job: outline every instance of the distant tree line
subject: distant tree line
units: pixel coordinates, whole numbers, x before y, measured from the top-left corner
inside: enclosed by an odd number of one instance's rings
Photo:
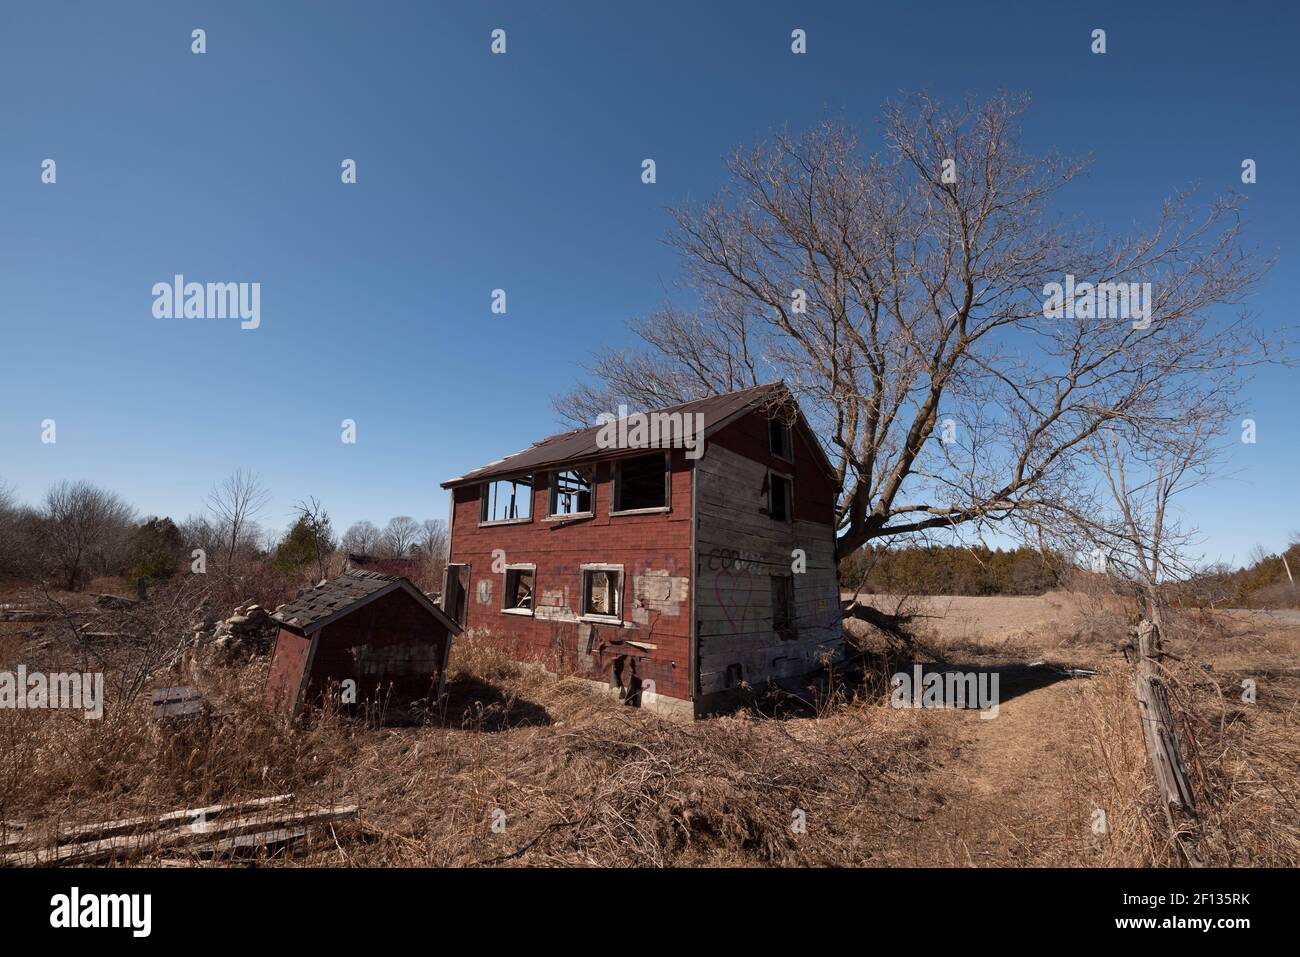
[[[920,546],[898,549],[860,549],[839,562],[841,587],[869,594],[960,595],[1035,595],[1054,589],[1088,589],[1101,586],[1123,590],[1127,583],[1121,570],[1113,568],[1104,576],[1079,565],[1071,556],[1024,546],[1007,549],[978,546]],[[1176,582],[1170,582],[1170,598],[1178,603],[1207,607],[1300,608],[1300,534],[1296,534],[1283,552],[1274,555],[1257,546],[1251,553],[1249,565],[1237,570],[1225,565],[1207,566]]]
[[[166,516],[139,516],[134,508],[115,493],[85,481],[53,483],[38,504],[21,504],[11,487],[0,481],[0,575],[37,582],[70,591],[80,590],[97,577],[118,577],[158,584],[188,570],[247,577],[266,567],[290,581],[329,577],[341,571],[349,553],[380,557],[416,559],[418,583],[427,590],[439,588],[448,542],[446,523],[435,518],[419,522],[409,516],[395,516],[382,529],[367,520],[353,524],[340,539],[324,506],[315,498],[301,500],[293,507],[290,527],[281,535],[266,531],[258,520],[271,496],[255,474],[240,469],[211,489],[201,511],[178,521]]]
[[[842,588],[870,593],[929,595],[1036,595],[1058,587],[1066,580],[1072,566],[1067,558],[1028,547],[1018,547],[1007,550],[979,545],[893,548],[865,547],[845,557],[839,564]]]
[[[1202,603],[1226,607],[1300,608],[1300,534],[1293,534],[1287,548],[1277,554],[1269,553],[1259,546],[1252,550],[1249,565],[1239,569],[1232,569],[1226,566],[1215,566],[1204,571],[1191,582]]]

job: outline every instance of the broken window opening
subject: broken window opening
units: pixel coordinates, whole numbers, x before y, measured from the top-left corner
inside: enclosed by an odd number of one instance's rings
[[[666,455],[657,453],[618,460],[615,464],[615,500],[613,510],[617,512],[668,507],[668,460]]]
[[[770,450],[772,454],[788,461],[793,461],[792,435],[790,424],[779,418],[771,418],[769,422],[769,434]]]
[[[553,473],[550,494],[549,515],[554,516],[571,516],[592,515],[593,508],[594,466],[582,466]]]
[[[771,599],[774,629],[782,640],[791,640],[795,638],[794,597],[793,576],[770,576]]]
[[[533,613],[534,584],[535,570],[533,566],[522,566],[520,567],[508,567],[505,573],[505,587],[503,591],[503,611]]]
[[[532,502],[533,482],[532,475],[509,479],[489,481],[484,483],[481,490],[480,521],[484,523],[503,521],[530,520],[532,516]]]
[[[582,612],[584,616],[589,616],[621,620],[622,569],[618,567],[584,567],[582,571]]]
[[[769,515],[773,520],[782,521],[788,521],[791,509],[791,483],[787,477],[774,473],[769,473]]]

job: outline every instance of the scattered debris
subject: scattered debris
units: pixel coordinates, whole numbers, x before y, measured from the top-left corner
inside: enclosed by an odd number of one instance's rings
[[[0,866],[65,865],[100,862],[133,855],[150,854],[166,848],[184,847],[194,853],[222,853],[237,849],[279,844],[305,835],[307,827],[355,818],[360,811],[357,805],[306,808],[300,811],[273,809],[293,801],[295,795],[285,794],[245,802],[174,811],[159,816],[100,822],[65,830],[42,841],[26,831],[5,841],[6,852],[0,855]]]
[[[270,653],[280,624],[263,608],[255,603],[236,608],[232,616],[219,622],[209,638],[215,648],[228,660],[242,660]],[[200,642],[204,640],[200,634]]]
[[[204,708],[203,695],[198,689],[190,686],[155,689],[152,692],[153,720],[157,721],[164,718],[175,717],[191,718],[201,714]]]
[[[1098,673],[1097,671],[1080,668],[1066,668],[1051,664],[1045,661],[1037,661],[1029,663],[1028,667],[1039,667],[1050,668],[1058,674],[1068,677],[1074,678],[1083,677],[1095,677]]]
[[[33,609],[10,604],[0,605],[0,622],[43,622],[55,620],[56,615],[50,611]]]

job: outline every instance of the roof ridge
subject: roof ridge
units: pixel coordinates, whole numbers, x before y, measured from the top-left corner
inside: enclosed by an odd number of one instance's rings
[[[443,488],[480,479],[490,475],[508,474],[568,460],[606,457],[611,450],[590,449],[582,442],[586,438],[598,434],[607,423],[598,423],[586,427],[556,433],[539,440],[524,450],[500,458],[441,483]],[[706,433],[714,428],[718,422],[734,415],[750,402],[749,396],[754,393],[772,392],[778,389],[790,392],[783,379],[726,392],[698,397],[658,408],[638,411],[642,414],[673,414],[697,406],[702,416],[716,416],[712,422],[706,421]],[[565,443],[571,443],[575,448],[565,451]]]
[[[715,393],[690,399],[670,405],[647,409],[638,409],[634,411],[649,414],[658,412],[664,413],[697,403],[740,395],[744,393],[784,385],[784,380],[780,379],[770,382],[722,393]],[[530,449],[543,445],[552,440],[601,429],[605,423],[595,424],[552,434],[533,443]],[[505,456],[501,461],[513,456]]]

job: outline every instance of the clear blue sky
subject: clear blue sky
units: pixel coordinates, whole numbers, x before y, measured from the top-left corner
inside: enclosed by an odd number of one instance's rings
[[[902,90],[924,88],[946,99],[1003,88],[1033,93],[1026,144],[1096,154],[1092,175],[1065,196],[1072,209],[1117,228],[1147,217],[1172,189],[1199,183],[1204,196],[1239,187],[1249,194],[1249,242],[1278,262],[1250,304],[1265,327],[1293,324],[1300,206],[1296,3],[1109,3],[292,3],[3,3],[0,27],[0,475],[31,502],[56,478],[86,478],[119,491],[143,512],[181,516],[197,510],[208,487],[239,465],[257,470],[275,494],[262,522],[281,529],[296,498],[320,496],[340,529],[358,518],[446,517],[440,482],[557,430],[549,399],[572,384],[592,347],[626,342],[625,320],[654,310],[678,276],[678,262],[664,243],[667,205],[712,194],[723,180],[722,154],[784,125],[799,128],[831,115],[863,125],[873,146],[880,102]],[[1189,501],[1207,535],[1208,557],[1241,561],[1255,542],[1277,551],[1299,523],[1296,370],[1263,373],[1249,393],[1260,439],[1233,451],[1235,478]],[[262,328],[154,319],[150,287],[180,271],[192,280],[262,282]],[[1240,161],[1257,159],[1259,183],[1241,188]],[[490,55],[489,32],[507,29],[508,54]],[[1088,52],[1093,27],[1107,29],[1108,54]],[[358,185],[340,184],[342,159],[358,161]],[[490,291],[507,290],[508,315],[491,315]],[[809,53],[790,53],[792,28],[807,30]],[[640,183],[640,161],[657,160],[658,184]],[[40,183],[41,160],[57,160],[57,185]],[[357,420],[357,444],[339,442],[342,419]],[[57,444],[40,443],[41,420],[57,420]],[[190,53],[193,28],[207,30],[207,54]]]

